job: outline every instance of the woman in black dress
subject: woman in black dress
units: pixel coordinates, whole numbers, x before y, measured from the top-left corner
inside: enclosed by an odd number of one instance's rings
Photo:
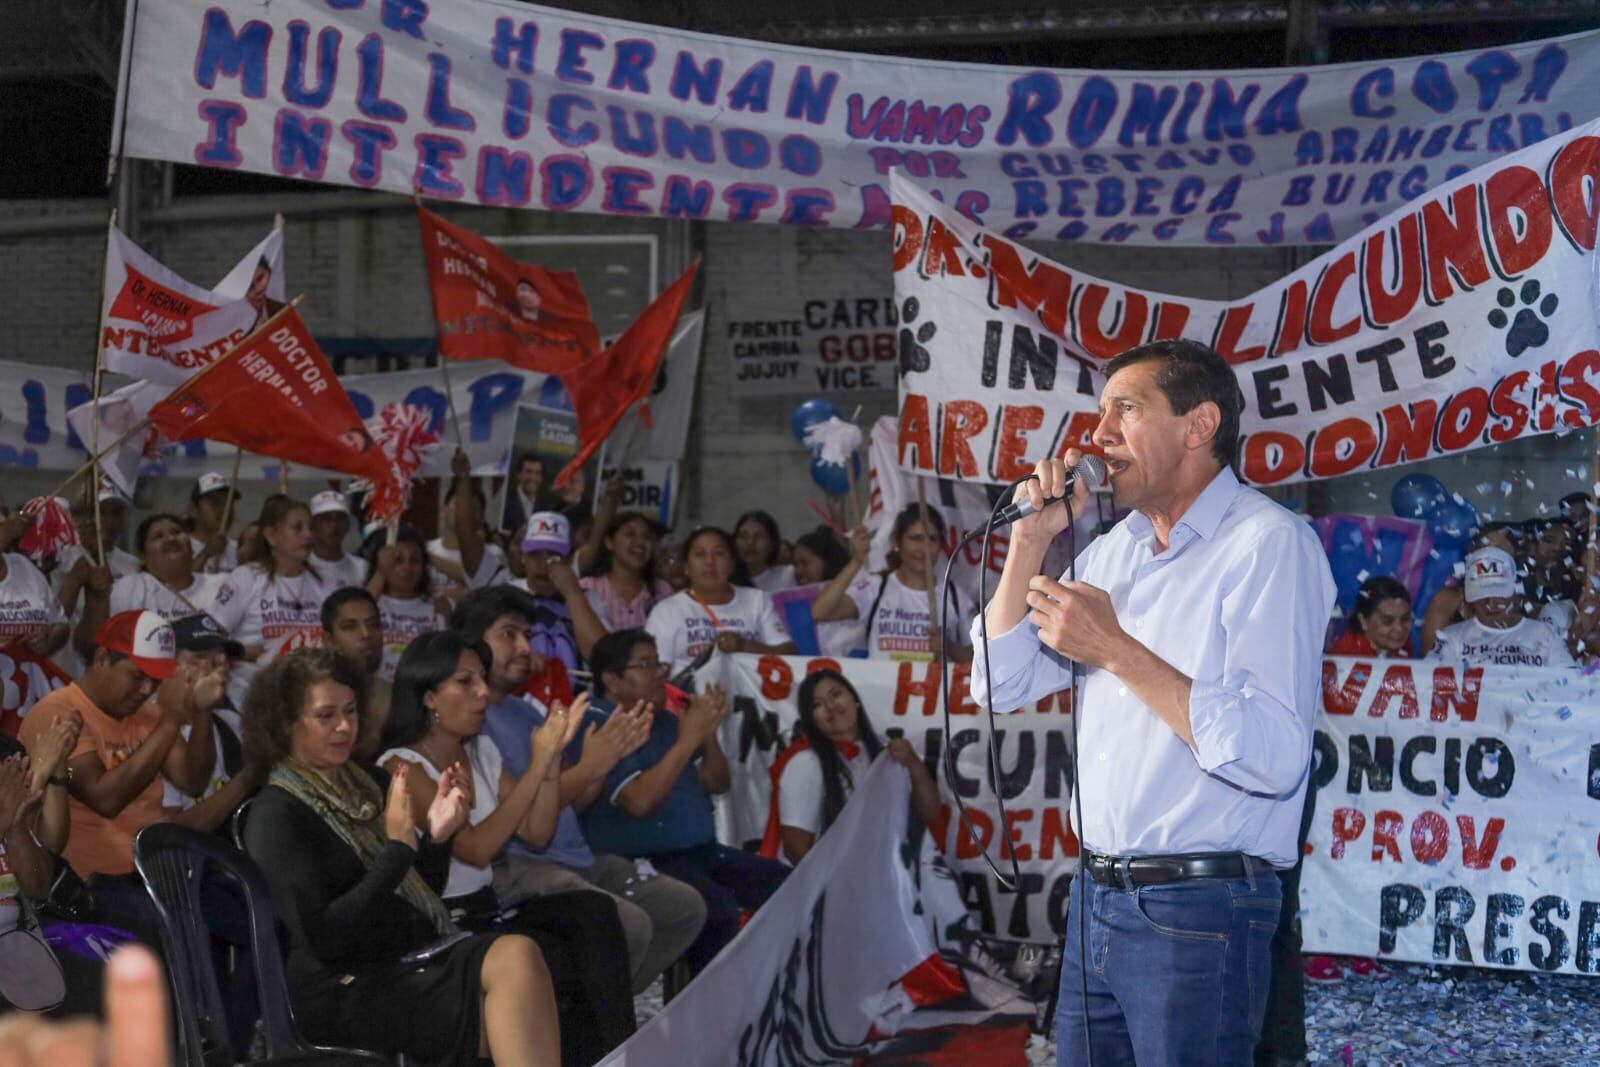
[[[462,934],[435,892],[448,870],[449,839],[466,820],[462,768],[451,767],[423,828],[416,826],[405,775],[370,774],[349,761],[365,699],[366,677],[358,665],[328,649],[295,652],[270,664],[252,681],[244,714],[244,744],[251,761],[272,766],[271,776],[250,810],[244,834],[247,850],[266,873],[276,910],[289,935],[287,967],[292,1006],[301,1031],[313,1041],[403,1054],[423,1062],[467,1066],[486,1055],[501,1067],[558,1067],[560,1042],[552,983],[540,950],[530,938],[507,934]]]
[[[379,764],[391,773],[408,772],[414,818],[421,818],[440,792],[450,767],[464,768],[469,810],[466,822],[451,839],[452,859],[442,899],[461,928],[478,931],[513,930],[530,935],[541,948],[552,978],[562,1025],[563,1063],[575,1067],[594,1065],[635,1031],[626,939],[613,897],[589,890],[555,893],[522,901],[509,908],[495,896],[491,865],[513,836],[539,849],[550,843],[560,808],[562,753],[577,734],[589,698],[582,696],[569,708],[555,701],[542,725],[532,733],[530,765],[519,778],[504,769],[496,742],[483,732],[489,693],[485,672],[491,652],[450,629],[420,635],[407,647],[398,664]]]

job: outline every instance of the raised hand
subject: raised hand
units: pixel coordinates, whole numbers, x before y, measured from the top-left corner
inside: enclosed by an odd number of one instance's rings
[[[466,793],[467,773],[459,761],[447,768],[441,776],[434,798],[428,809],[427,818],[429,836],[435,841],[445,841],[455,834],[466,822],[470,811],[470,805]]]
[[[692,737],[697,745],[703,744],[714,736],[731,709],[731,703],[722,686],[713,683],[692,698],[680,721],[680,729]]]
[[[653,719],[653,704],[641,700],[629,708],[617,707],[599,727],[591,723],[585,731],[581,760],[606,772],[637,750],[648,740]]]
[[[912,744],[903,737],[890,739],[885,747],[888,757],[894,762],[910,769],[913,764],[921,765],[921,760]]]
[[[568,737],[569,719],[581,719],[581,715],[571,716],[568,706],[559,700],[550,704],[544,721],[534,729],[531,735],[532,765],[544,764],[558,755],[564,747],[563,738]]]
[[[0,837],[10,831],[29,798],[29,758],[19,753],[0,762]]]
[[[408,766],[401,762],[396,768],[391,777],[384,814],[385,834],[389,839],[414,848],[416,844],[416,827],[412,810],[409,786],[407,780]]]
[[[870,532],[863,526],[857,525],[851,533],[849,540],[849,550],[851,559],[864,568],[868,564],[872,545]]]
[[[195,697],[193,687],[189,677],[185,672],[179,671],[162,682],[156,692],[155,700],[163,718],[170,718],[180,726],[189,725],[192,721],[195,709]]]
[[[49,728],[36,741],[30,753],[32,764],[32,791],[37,792],[42,790],[47,782],[65,763],[76,748],[82,726],[82,720],[77,710],[69,710],[59,714]]]
[[[1044,500],[1064,496],[1068,474],[1083,457],[1080,451],[1072,448],[1062,458],[1042,460],[1036,466],[1034,476],[1017,488],[1012,501],[1031,500],[1036,511],[1012,524],[1010,535],[1012,539],[1046,543],[1068,527],[1068,510],[1064,507],[1044,507]],[[1091,494],[1086,482],[1081,479],[1072,486],[1073,513],[1081,513]]]

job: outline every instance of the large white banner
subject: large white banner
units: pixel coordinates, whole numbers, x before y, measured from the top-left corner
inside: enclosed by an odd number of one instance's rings
[[[728,1067],[785,1067],[869,1061],[878,1052],[893,1053],[895,1033],[955,1021],[972,1026],[1000,1015],[1028,1017],[1032,1006],[1013,989],[987,977],[948,869],[908,809],[909,780],[904,769],[884,757],[872,767],[835,823],[733,942],[691,984],[626,1043],[601,1062],[606,1067]],[[952,1011],[929,1019],[944,1006]],[[913,1062],[890,1055],[889,1062]]]
[[[841,669],[861,695],[863,708],[882,740],[904,735],[933,767],[946,802],[930,836],[956,871],[964,897],[982,933],[1019,941],[1054,942],[1061,933],[1068,885],[1078,849],[1069,825],[1071,717],[1065,692],[998,720],[999,792],[1005,799],[1005,822],[996,803],[996,784],[987,773],[987,730],[968,689],[969,667],[951,669],[951,715],[959,789],[975,836],[1009,875],[1013,848],[1022,874],[1017,893],[1006,892],[988,868],[972,838],[956,820],[952,786],[943,769],[944,740],[938,675],[931,663],[718,654],[698,675],[700,681],[720,680],[735,703],[721,738],[734,772],[734,785],[719,807],[727,840],[740,844],[761,838],[770,806],[770,763],[789,741],[798,715],[794,698],[808,671],[824,665]]]
[[[1600,680],[1572,671],[1340,659],[1324,660],[1323,707],[1316,734],[1318,795],[1302,884],[1302,923],[1306,951],[1591,974],[1600,971]],[[904,735],[935,767],[947,808],[931,834],[957,872],[964,897],[985,934],[1048,943],[1061,934],[1067,888],[1078,850],[1069,825],[1071,720],[1067,693],[997,720],[998,779],[986,772],[987,720],[970,697],[967,666],[951,669],[952,728],[959,788],[979,837],[1005,872],[1013,849],[1023,875],[1020,893],[1005,892],[953,818],[952,785],[942,769],[943,725],[936,675],[929,664],[719,655],[703,674],[728,686],[735,703],[722,738],[736,778],[724,805],[725,835],[737,843],[760,837],[770,803],[770,763],[793,733],[796,688],[810,670],[829,664],[849,677],[880,736]],[[1005,797],[1006,820],[1000,819],[996,792]]]
[[[1027,69],[834,52],[698,34],[510,2],[265,4],[255,0],[142,0],[127,20],[126,151],[132,155],[429,197],[544,210],[861,228],[888,224],[890,171],[902,167],[966,215],[1012,235],[1114,243],[1222,246],[1333,243],[1454,175],[1593,117],[1600,80],[1600,34],[1589,33],[1474,52],[1305,68],[1154,72]]]
[[[92,371],[88,368],[77,370],[32,363],[0,361],[0,379],[6,386],[0,389],[0,467],[49,470],[73,470],[85,462],[88,441],[80,441],[67,425],[67,410],[92,399]],[[11,506],[19,506],[23,500],[5,500]]]
[[[1324,662],[1324,714],[1319,725],[1316,808],[1303,877],[1302,924],[1307,950],[1427,962],[1600,975],[1600,680],[1574,671],[1498,668],[1467,670],[1440,665],[1338,659]]]
[[[1208,343],[1233,365],[1244,398],[1242,476],[1261,486],[1377,469],[1600,422],[1600,320],[1595,222],[1600,215],[1600,123],[1599,119],[1447,183],[1271,285],[1233,301],[1210,301],[1125,287],[1050,261],[962,217],[911,181],[895,176],[894,272],[901,303],[899,462],[910,470],[999,483],[1026,476],[1037,459],[1087,444],[1096,425],[1105,361],[1140,342],[1181,337]]]

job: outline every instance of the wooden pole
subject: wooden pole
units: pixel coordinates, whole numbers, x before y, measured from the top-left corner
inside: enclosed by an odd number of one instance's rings
[[[225,540],[230,532],[234,502],[238,495],[238,482],[241,468],[243,451],[241,446],[236,446],[236,450],[229,485],[230,493],[226,502],[220,526],[220,532]]]
[[[934,590],[936,566],[930,565],[927,581],[926,595],[930,621],[930,631],[937,627],[938,614],[937,609],[937,596]],[[934,528],[930,519],[923,480],[920,474],[915,476],[918,497],[919,521],[931,533]],[[932,648],[935,664],[942,663],[944,650],[942,646]],[[930,639],[930,647],[934,643]]]
[[[438,362],[442,376],[444,389],[454,429],[458,450],[465,452],[462,432],[448,372],[448,359],[441,351],[438,355]]]
[[[92,469],[92,505],[95,529],[96,566],[105,566],[104,538],[101,529],[100,487],[101,475],[99,464],[99,408],[102,392],[104,335],[106,322],[105,301],[106,281],[103,269],[98,295],[100,310],[94,344],[94,366],[92,390],[91,454],[95,456]],[[113,204],[109,218],[106,239],[108,252],[118,213]]]
[[[860,524],[861,512],[857,494],[857,480],[855,472],[855,452],[846,459],[845,468],[847,474],[848,488],[849,518],[851,532]]]

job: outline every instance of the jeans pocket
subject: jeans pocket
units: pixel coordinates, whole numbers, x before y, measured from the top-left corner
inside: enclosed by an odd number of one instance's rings
[[[1133,909],[1150,929],[1165,936],[1200,941],[1225,941],[1233,921],[1233,902],[1225,884],[1209,880],[1195,880],[1186,882],[1140,887],[1134,891]]]

